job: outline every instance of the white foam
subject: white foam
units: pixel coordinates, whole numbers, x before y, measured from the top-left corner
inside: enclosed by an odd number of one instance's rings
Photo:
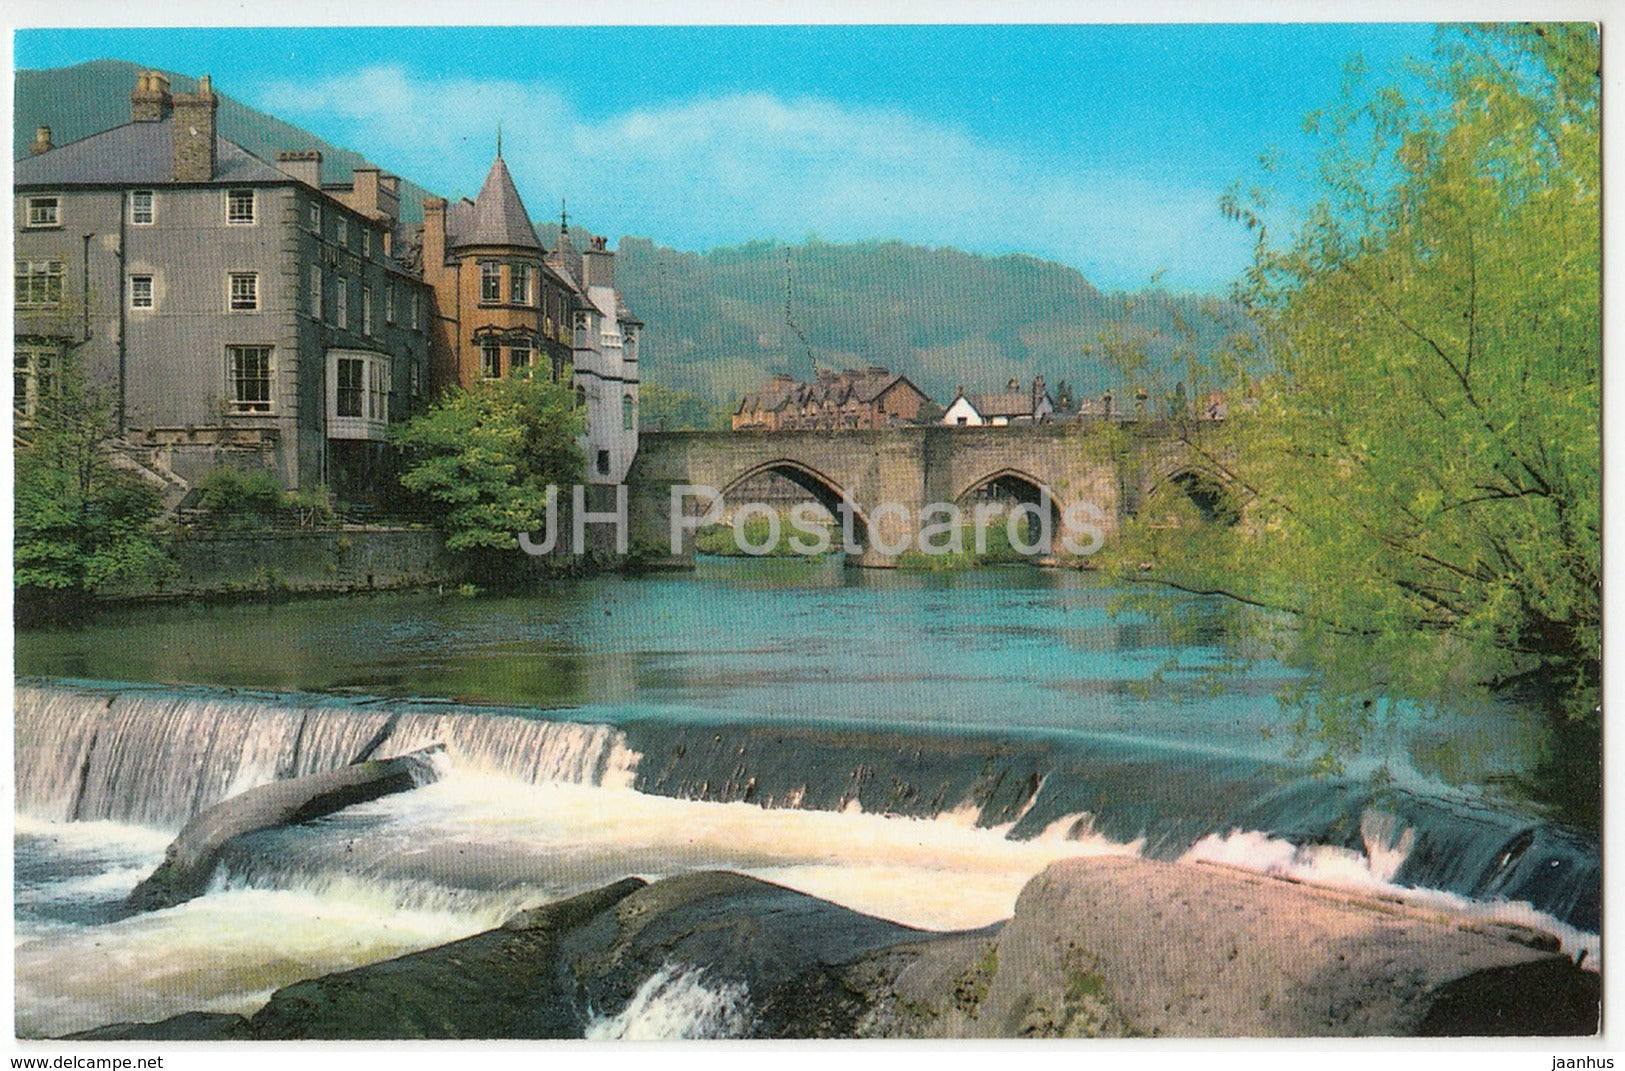
[[[640,986],[626,1007],[613,1017],[595,1017],[588,1025],[584,1035],[590,1040],[728,1039],[747,1037],[753,1022],[746,986],[737,982],[708,983],[702,969],[668,962]]]
[[[193,1009],[249,1013],[261,1005],[271,990],[299,980],[376,961],[413,950],[452,941],[495,925],[500,917],[463,912],[403,910],[368,897],[320,896],[296,890],[227,890],[179,906],[99,926],[56,929],[18,944],[15,951],[16,1028],[20,1036],[54,1036],[110,1022],[153,1021]]]

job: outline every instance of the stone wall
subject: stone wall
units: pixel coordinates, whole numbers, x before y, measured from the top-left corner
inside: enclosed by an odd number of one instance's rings
[[[437,531],[429,528],[383,528],[347,526],[335,530],[190,533],[175,540],[170,554],[178,572],[157,590],[119,592],[123,595],[202,595],[252,591],[336,592],[409,587],[452,581],[456,575]]]

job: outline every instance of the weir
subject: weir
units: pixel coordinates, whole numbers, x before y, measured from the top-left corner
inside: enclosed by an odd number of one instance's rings
[[[339,768],[361,757],[386,758],[443,741],[453,770],[531,783],[558,782],[636,790],[647,795],[775,808],[965,820],[1013,839],[1098,836],[1173,860],[1207,837],[1253,832],[1309,850],[1331,849],[1369,860],[1373,878],[1483,900],[1523,901],[1573,927],[1595,933],[1600,927],[1600,853],[1596,838],[1534,818],[1506,805],[1439,788],[1308,777],[1300,767],[1234,754],[1082,733],[1021,736],[936,731],[862,732],[847,728],[633,722],[622,727],[544,720],[522,709],[177,688],[31,681],[17,685],[16,766],[18,810],[55,821],[113,820],[175,829],[203,808],[257,784]],[[299,865],[329,865],[313,856]]]
[[[139,686],[81,687],[26,682],[16,685],[15,764],[18,810],[57,821],[114,820],[174,830],[210,805],[263,783],[332,770],[363,758],[385,759],[443,742],[453,766],[533,782],[558,780],[598,785],[629,783],[635,759],[619,730],[600,725],[580,725],[495,712],[477,713],[435,704],[379,704],[307,695],[277,695]]]

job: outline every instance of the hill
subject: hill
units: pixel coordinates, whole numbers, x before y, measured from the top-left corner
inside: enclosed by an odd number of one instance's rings
[[[987,257],[949,248],[928,248],[896,242],[833,244],[815,240],[793,245],[763,242],[694,253],[663,248],[647,238],[623,237],[618,245],[617,284],[646,325],[647,377],[721,402],[781,371],[808,377],[818,368],[883,365],[906,375],[945,405],[961,384],[976,392],[1042,374],[1052,387],[1065,379],[1079,396],[1141,384],[1169,384],[1188,376],[1188,362],[1217,348],[1228,333],[1219,321],[1232,311],[1220,301],[1153,291],[1124,294],[1102,293],[1070,267],[1024,255]]]
[[[139,72],[153,68],[122,60],[98,60],[70,67],[16,71],[12,159],[26,157],[37,126],[51,126],[55,144],[62,145],[130,121],[130,95]],[[314,149],[323,152],[323,181],[345,182],[355,167],[369,164],[361,154],[332,144],[296,126],[243,104],[216,88],[219,99],[218,133],[267,161],[274,161],[279,150]],[[421,201],[430,191],[402,177],[401,214],[409,223],[421,220]],[[173,93],[195,92],[195,77],[165,70]],[[387,161],[374,165],[392,171]]]

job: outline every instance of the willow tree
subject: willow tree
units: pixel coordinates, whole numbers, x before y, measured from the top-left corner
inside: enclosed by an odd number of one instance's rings
[[[1436,63],[1413,70],[1406,88],[1370,88],[1354,66],[1342,102],[1310,122],[1323,139],[1318,204],[1281,243],[1254,198],[1227,197],[1225,210],[1256,232],[1257,259],[1238,295],[1253,313],[1255,356],[1232,400],[1233,449],[1212,456],[1248,503],[1241,523],[1166,545],[1156,565],[1166,579],[1282,611],[1294,654],[1321,668],[1323,685],[1297,697],[1301,727],[1333,748],[1354,744],[1390,699],[1449,702],[1473,691],[1521,689],[1563,722],[1595,725],[1600,717],[1600,290],[1598,41],[1591,25],[1551,25],[1445,31]]]

